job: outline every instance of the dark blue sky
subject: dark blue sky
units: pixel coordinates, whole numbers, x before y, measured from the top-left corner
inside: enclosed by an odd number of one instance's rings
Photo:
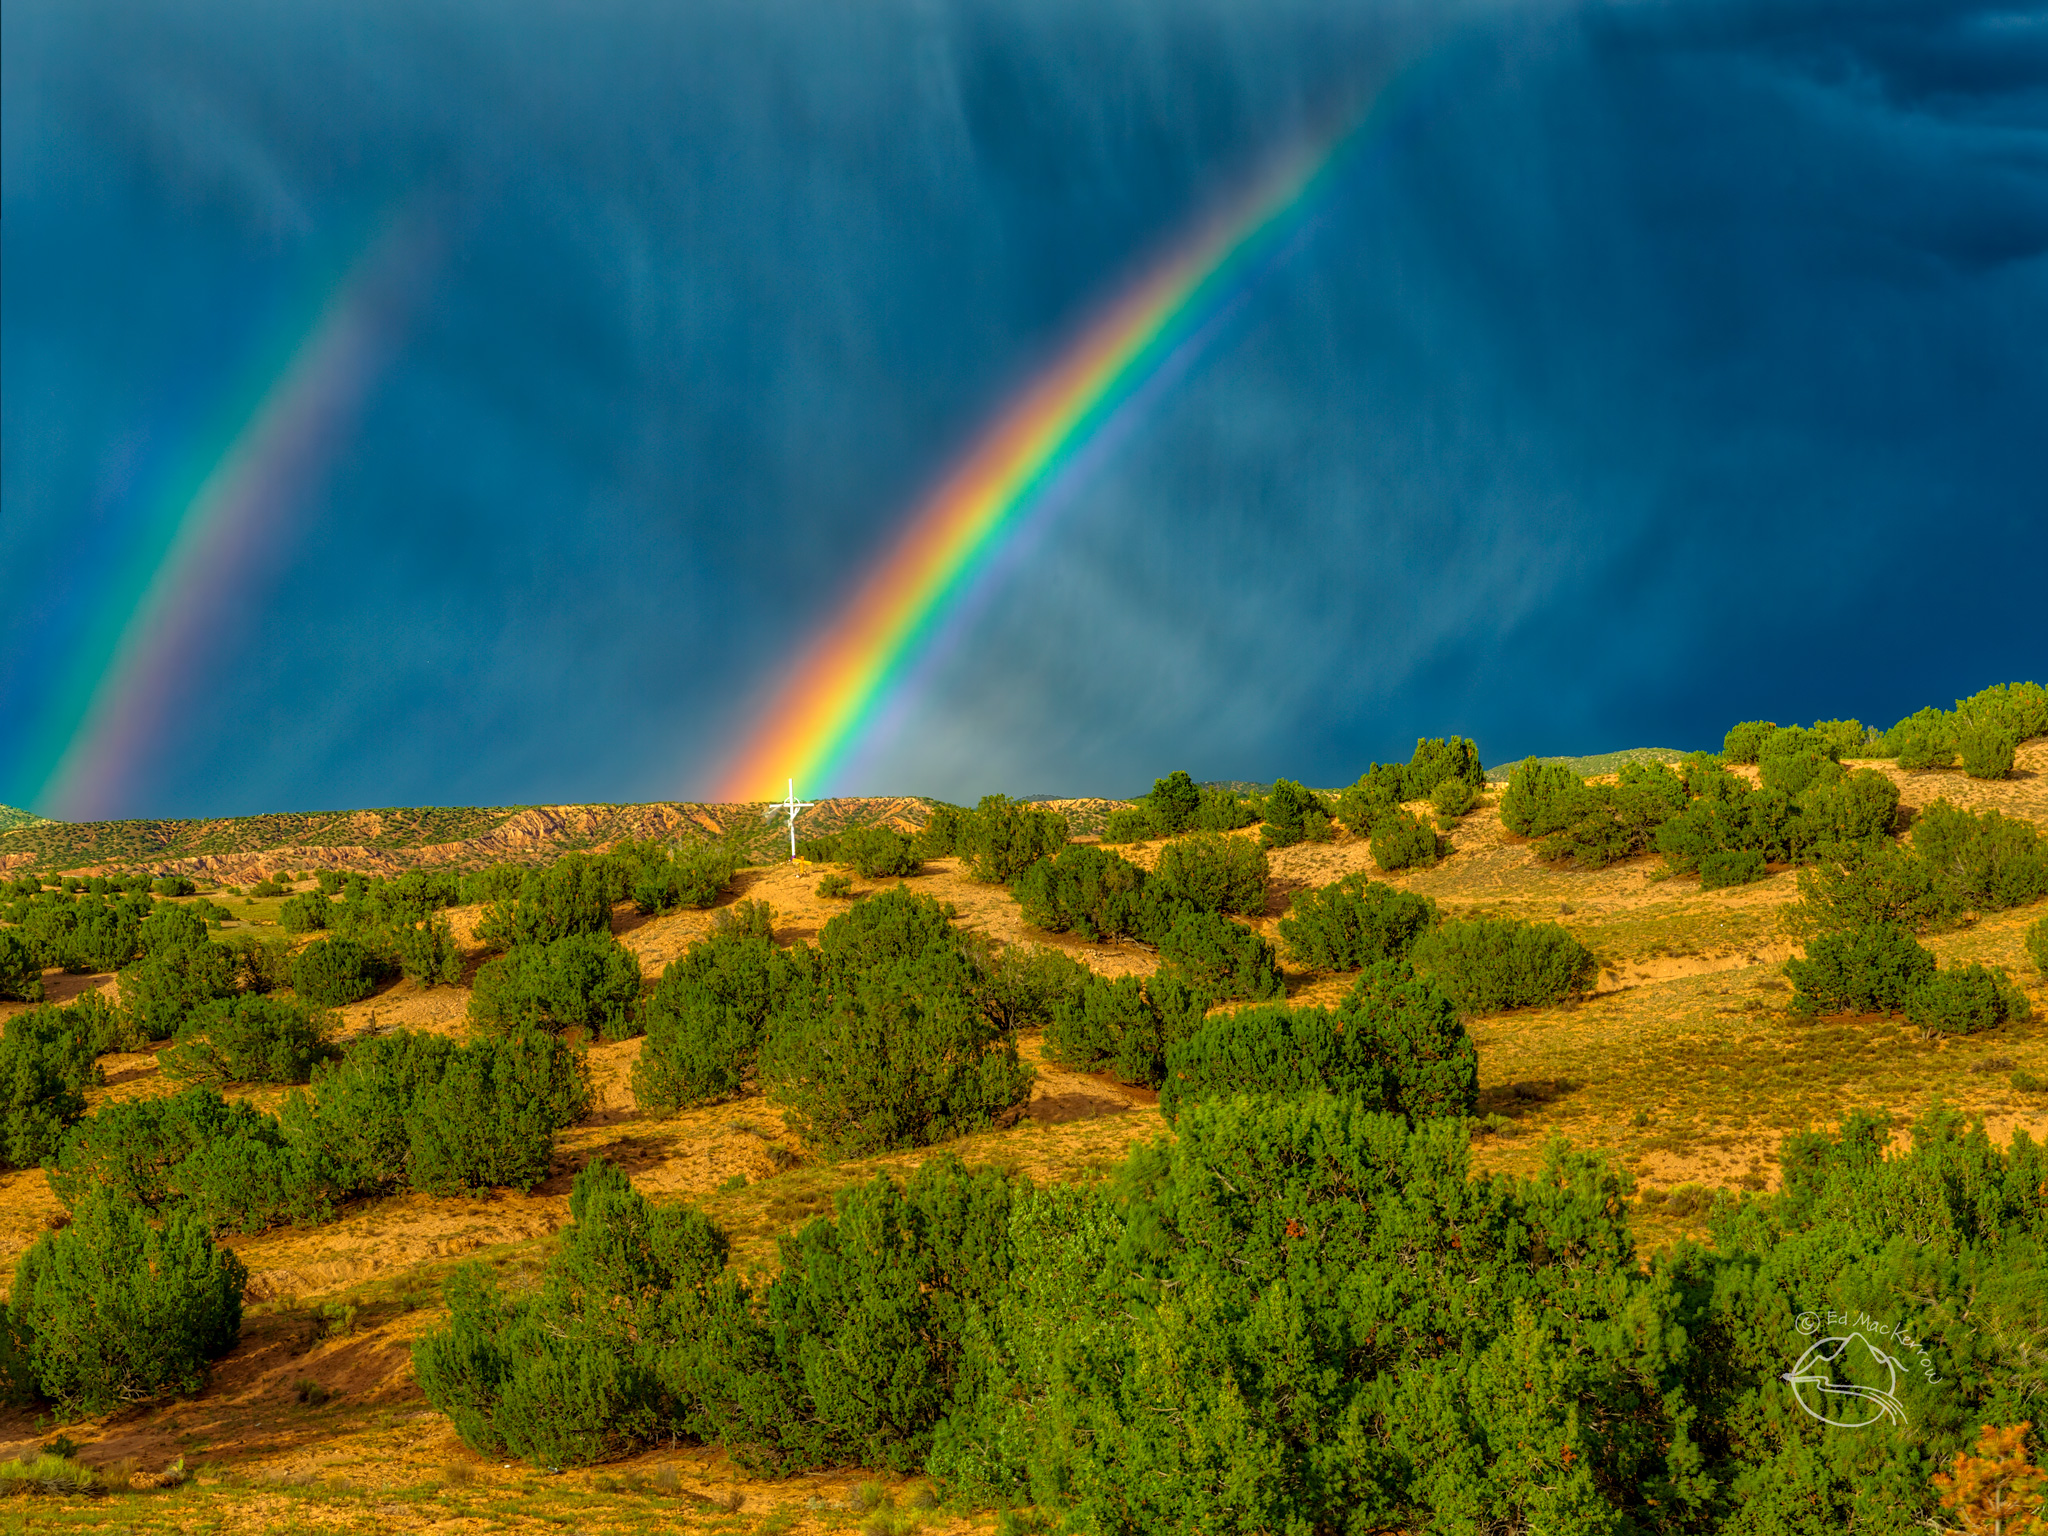
[[[1429,80],[1396,130],[1347,172],[1302,250],[1258,289],[1228,333],[1042,533],[842,790],[1128,794],[1160,773],[1341,783],[1427,734],[1472,734],[1486,758],[1713,742],[1738,717],[1891,719],[2048,667],[2048,11],[1879,1],[1473,7],[1191,0],[312,3],[14,0],[0,14],[0,572],[0,802],[33,803],[76,712],[105,619],[139,591],[132,566],[348,267],[393,219],[425,234],[392,323],[392,355],[231,596],[109,814],[176,815],[364,805],[642,799],[705,792],[751,708],[945,465],[1075,326],[1267,156],[1402,68]]]

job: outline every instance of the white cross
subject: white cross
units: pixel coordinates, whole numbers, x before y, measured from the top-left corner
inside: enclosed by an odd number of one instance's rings
[[[771,814],[775,811],[786,811],[788,819],[790,846],[790,856],[793,861],[796,857],[796,831],[797,815],[800,810],[814,806],[816,802],[799,802],[794,799],[793,778],[788,781],[788,799],[783,803],[772,807]]]

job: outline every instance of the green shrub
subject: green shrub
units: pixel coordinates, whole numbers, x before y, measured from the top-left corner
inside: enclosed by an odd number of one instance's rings
[[[2003,969],[1974,964],[1936,971],[1914,986],[1906,995],[1904,1010],[1909,1021],[1928,1034],[1968,1034],[1994,1028],[2006,1021],[2028,1017],[2030,1009],[2022,994],[2011,985]]]
[[[2027,951],[2037,970],[2048,977],[2048,918],[2043,918],[2032,925],[2026,930],[2025,943]]]
[[[406,979],[424,987],[456,984],[462,979],[463,963],[449,920],[438,914],[430,914],[417,921],[401,921],[388,932],[388,943],[401,973]]]
[[[1002,1299],[1015,1259],[1012,1191],[1002,1175],[941,1158],[927,1161],[905,1186],[883,1176],[843,1193],[837,1220],[817,1219],[781,1242],[780,1274],[758,1293],[727,1272],[727,1239],[696,1211],[652,1206],[614,1169],[594,1165],[579,1177],[571,1201],[572,1222],[537,1291],[505,1294],[486,1265],[466,1266],[451,1279],[449,1326],[420,1340],[414,1366],[425,1393],[476,1449],[558,1467],[623,1455],[681,1434],[723,1443],[741,1465],[776,1472],[857,1463],[909,1471],[924,1461],[936,1423],[952,1401],[965,1334]]]
[[[1147,889],[1147,872],[1116,854],[1091,844],[1069,843],[1050,858],[1040,860],[1025,868],[1012,887],[1026,923],[1049,932],[1073,932],[1088,940],[1133,937],[1156,941],[1160,924],[1157,899]]]
[[[1368,836],[1380,817],[1399,807],[1407,797],[1407,769],[1402,765],[1373,763],[1356,783],[1342,790],[1338,798],[1337,813],[1346,828],[1355,836]]]
[[[982,1001],[978,970],[939,904],[900,887],[879,893],[825,924],[816,949],[800,946],[790,958],[789,981],[770,1018],[758,1060],[760,1078],[809,1142],[838,1157],[924,1144],[977,1129],[1028,1095],[1034,1074],[1017,1060],[1014,1036]]]
[[[964,940],[952,924],[956,909],[901,885],[881,890],[825,924],[813,954],[833,968],[853,969],[962,948]],[[748,932],[763,933],[759,915],[766,910],[764,903],[752,903],[753,922],[742,925]]]
[[[1432,799],[1435,791],[1447,781],[1456,780],[1463,783],[1475,794],[1485,786],[1485,773],[1475,744],[1467,738],[1455,737],[1446,739],[1419,738],[1405,773],[1402,800]]]
[[[1889,776],[1872,769],[1858,769],[1838,779],[1814,787],[1803,795],[1799,811],[1818,855],[1846,860],[1863,857],[1877,848],[1890,835],[1896,821],[1901,792]]]
[[[1838,762],[1846,758],[1867,756],[1871,733],[1857,719],[1817,721],[1809,728],[1810,734],[1825,752]]]
[[[1095,972],[1048,944],[999,944],[984,934],[970,930],[960,937],[975,968],[975,995],[981,999],[981,1010],[1006,1030],[1033,1030],[1053,1023],[1053,1012],[1066,998],[1077,994]]]
[[[1162,835],[1152,819],[1151,813],[1143,804],[1118,808],[1109,812],[1101,839],[1101,843],[1112,845],[1142,842]]]
[[[574,933],[609,932],[614,885],[620,867],[573,852],[546,869],[525,872],[515,897],[494,899],[480,917],[475,930],[478,941],[492,948],[506,951],[519,945],[547,943]],[[672,860],[668,872],[681,877]],[[666,887],[656,897],[665,900]]]
[[[1939,926],[1960,913],[1964,905],[1953,880],[1945,878],[1924,859],[1894,844],[1885,843],[1852,862],[1824,862],[1800,874],[1798,884],[1802,899],[1797,918],[1813,931],[1852,931],[1877,922],[1896,923],[1916,932]]]
[[[1432,807],[1441,820],[1452,821],[1468,813],[1479,797],[1475,788],[1463,778],[1447,777],[1440,781],[1429,795]]]
[[[1183,829],[1191,831],[1227,832],[1241,829],[1258,823],[1261,818],[1259,806],[1230,789],[1205,787],[1200,790],[1198,807]]]
[[[332,1219],[334,1201],[345,1194],[331,1165],[281,1139],[270,1117],[264,1116],[260,1133],[206,1141],[192,1151],[174,1172],[179,1204],[216,1233],[257,1233],[279,1225],[310,1226]]]
[[[1176,770],[1166,777],[1156,780],[1150,793],[1144,797],[1141,806],[1159,835],[1172,836],[1189,829],[1202,805],[1202,791],[1185,771]]]
[[[1531,758],[1515,766],[1500,804],[1502,825],[1511,833],[1526,837],[1541,837],[1564,830],[1576,815],[1585,791],[1584,781],[1565,764],[1539,762]]]
[[[62,1011],[68,1016],[68,1026],[88,1042],[87,1049],[94,1058],[111,1052],[138,1049],[144,1042],[136,1035],[120,1010],[110,1000],[108,990],[94,989],[82,993]]]
[[[93,1018],[80,1010],[37,1007],[8,1019],[0,1036],[0,1164],[14,1169],[32,1168],[54,1155],[67,1128],[84,1116],[86,1105],[82,1089],[100,1082]]]
[[[143,932],[151,912],[146,902],[129,896],[110,903],[91,896],[76,904],[76,924],[59,959],[69,972],[88,973],[116,970],[127,965],[143,946]],[[192,918],[191,928],[180,933],[196,932],[203,943],[207,925],[203,916],[185,909],[171,908]],[[167,946],[158,944],[157,952],[162,954]]]
[[[951,856],[956,853],[956,840],[964,817],[970,814],[964,808],[932,800],[928,805],[926,822],[913,839],[913,850],[921,860]]]
[[[1902,720],[1886,733],[1880,744],[1885,755],[1896,758],[1902,768],[1921,770],[1952,766],[1956,756],[1958,723],[1955,718],[1938,709],[1928,708]]]
[[[761,1308],[773,1334],[786,1378],[801,1389],[819,1430],[808,1458],[913,1472],[928,1456],[934,1427],[950,1407],[966,1331],[1004,1299],[1016,1257],[1010,1222],[1015,1198],[1008,1179],[996,1170],[967,1170],[954,1158],[927,1161],[904,1186],[883,1175],[842,1195],[836,1221],[815,1220],[781,1243],[782,1266]]]
[[[1383,1071],[1384,1109],[1412,1122],[1433,1117],[1469,1117],[1477,1106],[1477,1052],[1452,998],[1434,979],[1417,973],[1405,960],[1390,959],[1367,966],[1336,1012],[1345,1034],[1355,1036],[1378,1060]]]
[[[1778,790],[1789,795],[1800,795],[1815,785],[1832,782],[1842,777],[1842,770],[1832,759],[1815,750],[1787,751],[1767,751],[1760,761],[1760,782],[1762,788]]]
[[[122,1011],[138,1039],[152,1041],[173,1037],[199,1007],[235,991],[236,955],[223,944],[203,943],[198,946],[149,955],[121,970],[119,981]]]
[[[2006,910],[2048,895],[2048,840],[2028,822],[1993,811],[1975,814],[1939,799],[1923,811],[1913,827],[1913,852],[1972,909],[1988,912]]]
[[[1964,724],[1997,727],[2018,740],[2025,740],[2048,733],[2048,689],[2031,681],[1990,686],[1969,698],[1957,701],[1955,715]]]
[[[292,957],[290,941],[283,936],[246,930],[225,936],[218,942],[231,953],[234,961],[235,984],[240,990],[263,994],[289,987]]]
[[[158,902],[135,930],[137,942],[143,955],[148,958],[158,958],[179,950],[203,948],[209,943],[209,932],[205,918],[193,906]]]
[[[1853,929],[1822,933],[1807,945],[1805,958],[1787,961],[1784,973],[1795,987],[1794,1008],[1805,1013],[1901,1012],[1913,991],[1936,971],[1935,958],[1900,924],[1878,921]]]
[[[1161,1113],[1171,1122],[1185,1104],[1203,1099],[1248,1094],[1292,1095],[1323,1090],[1362,1101],[1375,1110],[1383,1108],[1386,1091],[1385,1072],[1365,1035],[1343,1027],[1329,1008],[1270,1005],[1243,1008],[1205,1020],[1188,1038],[1169,1050],[1160,1096]]]
[[[1414,1117],[1469,1114],[1477,1100],[1477,1054],[1450,998],[1434,983],[1397,960],[1369,966],[1338,1011],[1322,1008],[1252,1007],[1207,1019],[1183,1042],[1170,1049],[1160,1097],[1161,1112],[1170,1120],[1191,1100],[1248,1093],[1290,1095],[1314,1091],[1357,1100],[1364,1108]]]
[[[29,1002],[40,1002],[44,995],[41,959],[34,946],[12,931],[0,930],[0,999]]]
[[[196,883],[187,876],[173,874],[167,874],[156,879],[150,887],[156,894],[166,897],[186,897],[196,894],[197,888]]]
[[[586,1061],[554,1035],[531,1030],[473,1042],[452,1055],[440,1079],[422,1088],[414,1107],[408,1176],[412,1186],[432,1194],[482,1193],[503,1186],[527,1192],[549,1175],[555,1133],[587,1115],[591,1099]]]
[[[762,1036],[761,1025],[706,990],[682,990],[656,1012],[651,1003],[647,1018],[647,1042],[632,1074],[637,1104],[643,1109],[670,1111],[738,1094],[751,1074]]]
[[[445,1036],[403,1030],[356,1039],[346,1046],[341,1060],[315,1066],[309,1093],[289,1096],[280,1110],[280,1126],[290,1144],[330,1165],[341,1187],[357,1193],[379,1193],[410,1184],[416,1106],[445,1075],[462,1048]]]
[[[1445,841],[1424,820],[1401,808],[1397,807],[1381,815],[1372,828],[1370,836],[1371,853],[1377,867],[1383,871],[1433,866],[1446,850]]]
[[[401,875],[371,880],[363,899],[378,926],[395,928],[418,925],[445,908],[457,905],[460,897],[460,877],[449,871],[409,871]]]
[[[1297,893],[1277,927],[1297,964],[1317,970],[1357,970],[1377,961],[1404,956],[1417,938],[1439,919],[1435,903],[1428,898],[1373,881],[1359,872],[1322,887]]]
[[[280,906],[278,918],[279,924],[288,933],[295,935],[325,930],[333,904],[328,897],[317,892],[309,892],[292,896]]]
[[[852,877],[846,874],[829,872],[822,876],[814,891],[817,896],[827,899],[850,899],[853,891]]]
[[[1773,721],[1751,721],[1737,724],[1725,734],[1721,756],[1725,762],[1739,764],[1754,764],[1758,762],[1761,749],[1778,729]]]
[[[1162,902],[1183,903],[1207,911],[1256,915],[1264,912],[1270,868],[1265,848],[1248,838],[1197,831],[1163,846],[1151,873],[1150,884]]]
[[[1962,767],[1968,777],[1983,780],[2000,780],[2010,778],[2014,769],[2017,738],[1999,726],[1974,724],[1963,727],[1957,738]]]
[[[280,1223],[308,1224],[328,1217],[336,1187],[335,1171],[317,1155],[288,1145],[276,1120],[241,1103],[229,1104],[207,1087],[194,1087],[168,1097],[106,1104],[70,1128],[45,1171],[53,1193],[72,1209],[101,1188],[158,1213],[187,1212],[212,1231],[258,1231]]]
[[[634,954],[609,933],[574,933],[549,943],[521,946],[481,967],[475,975],[469,1008],[470,1018],[493,1032],[508,1033],[537,1028],[581,1027],[614,1042],[637,1034],[641,976]]]
[[[1261,840],[1267,848],[1291,846],[1306,840],[1326,840],[1329,826],[1328,809],[1314,792],[1293,781],[1278,779],[1265,798]]]
[[[369,996],[393,969],[367,945],[348,938],[316,939],[298,952],[292,963],[292,990],[303,1000],[317,1006],[337,1008]]]
[[[314,1065],[336,1054],[327,1039],[329,1023],[304,1002],[245,995],[204,1004],[187,1019],[175,1045],[158,1057],[159,1070],[176,1081],[198,1084],[307,1083]]]
[[[1660,762],[1632,761],[1622,764],[1616,784],[1583,784],[1575,790],[1560,782],[1558,791],[1533,824],[1559,823],[1557,829],[1545,835],[1537,853],[1545,859],[1570,859],[1577,868],[1597,869],[1645,851],[1656,840],[1663,825],[1687,810],[1685,780]]]
[[[1047,1059],[1086,1071],[1100,1070],[1115,1061],[1126,1036],[1137,1038],[1142,1053],[1148,1037],[1158,1035],[1157,1016],[1149,1005],[1141,978],[1130,976],[1112,979],[1090,973],[1073,995],[1059,999],[1044,1033],[1043,1048]]]
[[[1481,1014],[1548,1004],[1582,995],[1591,985],[1599,968],[1592,952],[1556,923],[1533,924],[1517,920],[1447,920],[1420,936],[1408,954],[1417,970],[1433,977],[1467,1014]]]
[[[1839,763],[1840,752],[1832,735],[1817,729],[1790,726],[1775,728],[1759,746],[1757,761],[1760,766],[1774,756],[1793,756],[1816,755],[1827,761]]]
[[[1682,785],[1688,797],[1722,800],[1739,800],[1749,792],[1750,786],[1744,778],[1729,771],[1718,754],[1695,752],[1683,759],[1678,770]]]
[[[1010,801],[1005,795],[984,796],[974,811],[957,813],[952,831],[953,851],[964,860],[971,878],[984,883],[1011,885],[1037,860],[1053,856],[1069,842],[1069,828],[1062,814]]]
[[[650,914],[667,913],[685,908],[702,909],[711,907],[726,892],[744,859],[733,847],[705,842],[664,850],[651,843],[624,845],[623,855],[633,860],[629,891],[638,910]],[[592,921],[587,899],[562,921],[586,924],[578,931],[595,932],[609,929],[608,902],[606,919],[602,924]]]
[[[763,1031],[789,980],[790,962],[774,944],[766,904],[745,902],[722,914],[710,933],[665,968],[642,1012],[647,1037],[632,1077],[637,1101],[642,1107],[668,1111],[735,1094],[752,1074]]]
[[[143,1210],[108,1190],[96,1190],[78,1204],[69,1227],[40,1237],[19,1262],[12,1291],[11,1310],[28,1336],[28,1364],[41,1393],[70,1414],[95,1414],[173,1392],[194,1393],[205,1381],[207,1363],[229,1352],[239,1337],[246,1270],[234,1252],[217,1247],[202,1222],[177,1212],[155,1227]]]
[[[1034,1073],[1017,1061],[1014,1038],[992,1021],[978,1003],[969,964],[958,950],[942,950],[914,959],[892,959],[857,971],[821,964],[802,974],[789,999],[771,1020],[758,1060],[761,1078],[808,1142],[839,1158],[931,1143],[983,1128],[999,1113],[1027,1097]]]
[[[1265,1000],[1282,996],[1284,987],[1272,945],[1254,930],[1215,913],[1183,908],[1176,911],[1159,945],[1160,958],[1171,972],[1209,1000]]]
[[[1639,1377],[1635,1347],[1593,1320],[1629,1316],[1660,1330],[1678,1309],[1635,1274],[1617,1176],[1588,1159],[1553,1155],[1538,1183],[1470,1179],[1462,1125],[1436,1120],[1414,1126],[1326,1095],[1208,1099],[1182,1109],[1172,1144],[1134,1161],[1114,1201],[1063,1190],[1030,1200],[1018,1217],[1012,1304],[991,1315],[985,1386],[950,1419],[935,1446],[933,1471],[984,1499],[1020,1501],[1055,1486],[1075,1529],[1111,1531],[1289,1531],[1453,1527],[1471,1511],[1573,1510],[1558,1528],[1616,1525],[1615,1506],[1670,1496],[1665,1449],[1692,1400],[1668,1398],[1667,1377],[1631,1401],[1649,1418],[1638,1441],[1581,1425],[1580,1415]],[[1564,1376],[1565,1336],[1585,1341]],[[1512,1286],[1487,1279],[1513,1268]]]
[[[838,861],[850,865],[862,878],[873,879],[905,876],[916,872],[921,861],[914,855],[912,839],[884,826],[870,826],[849,830],[838,838]]]
[[[686,1352],[693,1341],[689,1325],[702,1317],[705,1292],[726,1268],[725,1236],[693,1209],[650,1205],[614,1166],[594,1162],[576,1177],[570,1200],[571,1222],[538,1290],[522,1297],[503,1294],[489,1265],[464,1264],[448,1280],[448,1326],[428,1332],[413,1347],[414,1372],[430,1404],[448,1415],[466,1444],[491,1455],[513,1454],[553,1468],[599,1461],[640,1449],[655,1436],[662,1407],[695,1424],[682,1369],[663,1369],[666,1355]]]
[[[1079,988],[1059,1000],[1045,1029],[1044,1048],[1049,1059],[1086,1071],[1105,1070],[1126,1084],[1157,1088],[1163,1079],[1167,1056],[1173,1047],[1200,1027],[1205,1011],[1205,999],[1182,981],[1166,975],[1143,981],[1133,976],[1113,980],[1090,973]]]
[[[1698,861],[1701,890],[1711,890],[1752,883],[1765,878],[1768,872],[1766,861],[1761,853],[1753,849],[1726,851],[1719,850],[1701,855]]]
[[[495,903],[515,900],[533,871],[521,865],[501,864],[463,873],[458,878],[459,904]],[[329,888],[323,885],[322,892],[328,894]]]

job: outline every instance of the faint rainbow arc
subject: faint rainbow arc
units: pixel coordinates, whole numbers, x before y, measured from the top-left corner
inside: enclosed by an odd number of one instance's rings
[[[141,596],[127,618],[62,753],[35,800],[39,810],[61,819],[83,819],[113,811],[199,661],[210,629],[235,598],[238,579],[250,573],[265,533],[321,465],[348,417],[354,414],[393,349],[394,289],[415,279],[429,249],[422,230],[403,220],[395,224],[360,258],[309,327],[285,366],[186,503]]]
[[[1186,367],[1188,354],[1213,334],[1215,317],[1240,298],[1247,280],[1280,253],[1352,151],[1390,112],[1390,91],[1381,90],[1358,125],[1314,153],[1297,154],[1263,177],[1248,196],[1161,260],[1078,336],[987,429],[952,473],[925,499],[846,604],[806,646],[723,771],[714,795],[729,802],[778,798],[788,776],[830,794],[833,775],[858,748],[865,728],[881,713],[942,616],[990,566],[1000,547],[1119,412],[1168,366]]]

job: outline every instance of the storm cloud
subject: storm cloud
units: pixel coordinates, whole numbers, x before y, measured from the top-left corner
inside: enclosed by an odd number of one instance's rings
[[[1045,521],[833,790],[1129,794],[1160,773],[1341,783],[1427,734],[1472,734],[1487,760],[1642,744],[1711,745],[1735,718],[1855,715],[1877,723],[2043,667],[2048,458],[2048,18],[2037,8],[1821,3],[1489,6],[889,0],[862,3],[272,5],[28,0],[0,12],[1,416],[0,801],[33,801],[178,510],[352,268],[396,222],[431,232],[388,363],[330,452],[277,513],[290,530],[229,598],[162,731],[99,814],[225,814],[291,807],[638,799],[702,793],[790,659],[957,455],[1088,315],[1261,163],[1393,79],[1425,80],[1191,372]]]

